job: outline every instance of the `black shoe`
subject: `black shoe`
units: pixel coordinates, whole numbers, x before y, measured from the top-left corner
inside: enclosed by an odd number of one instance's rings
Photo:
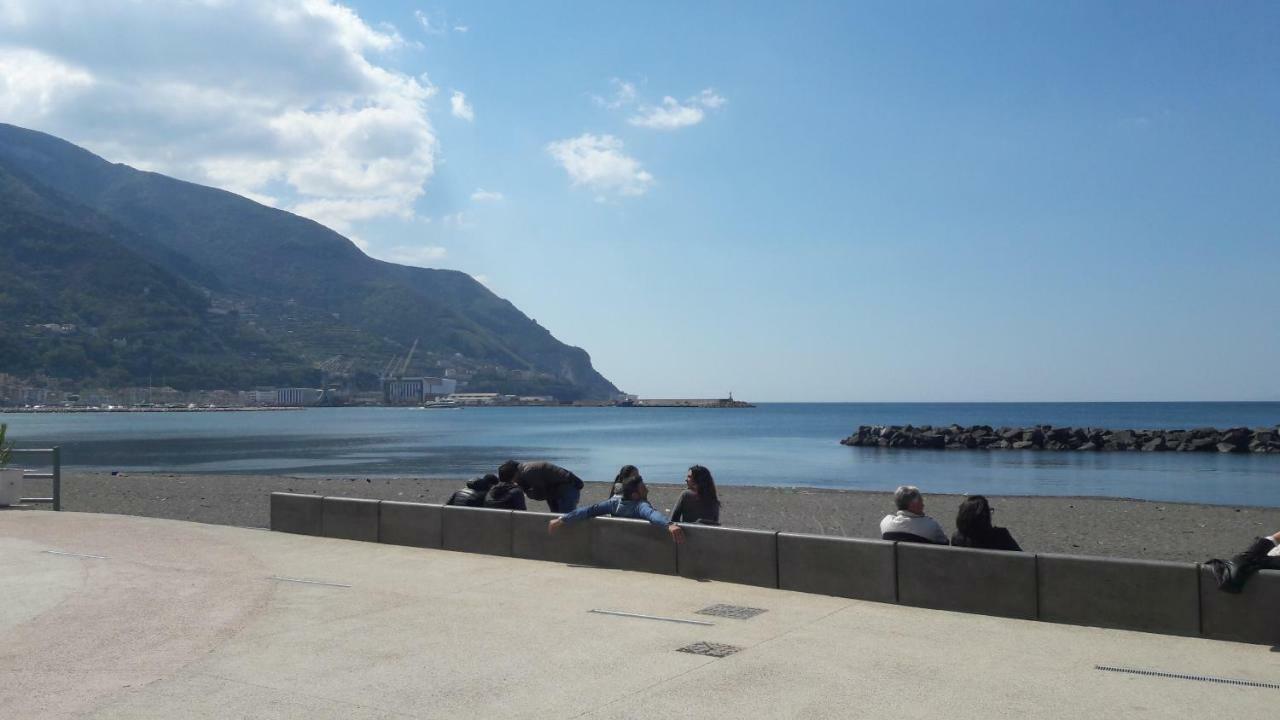
[[[1219,590],[1237,595],[1243,590],[1238,580],[1237,568],[1234,562],[1217,559],[1212,559],[1205,563],[1213,573]]]

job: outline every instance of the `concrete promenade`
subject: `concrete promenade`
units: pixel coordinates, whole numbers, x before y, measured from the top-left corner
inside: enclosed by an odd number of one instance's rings
[[[1059,718],[1276,717],[1280,689],[1098,670],[1103,666],[1280,685],[1280,653],[1264,646],[983,617],[672,577],[136,517],[0,510],[0,718],[413,718],[576,717]],[[715,603],[765,609],[748,620],[697,614]],[[741,648],[723,659],[676,651],[699,641]],[[691,624],[595,613],[591,610],[616,611],[705,623]]]

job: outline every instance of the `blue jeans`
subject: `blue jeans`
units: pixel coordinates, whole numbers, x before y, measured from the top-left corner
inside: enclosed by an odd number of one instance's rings
[[[577,508],[582,490],[571,483],[567,483],[560,486],[557,490],[556,495],[548,497],[546,501],[550,510],[552,513],[561,514],[572,512]]]

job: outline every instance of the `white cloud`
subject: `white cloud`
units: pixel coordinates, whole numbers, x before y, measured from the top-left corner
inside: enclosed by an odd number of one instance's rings
[[[654,182],[653,176],[643,169],[639,161],[623,152],[624,145],[621,140],[610,135],[597,136],[588,133],[574,138],[549,143],[547,149],[554,159],[566,170],[574,186],[583,186],[598,192],[598,200],[608,193],[626,196],[638,196],[644,194]]]
[[[468,230],[473,228],[474,226],[467,218],[464,212],[460,211],[459,212],[442,216],[442,224],[447,228],[453,228],[459,230]]]
[[[671,96],[665,96],[658,106],[641,106],[638,114],[628,119],[629,123],[635,126],[661,130],[673,130],[699,124],[705,119],[706,111],[720,108],[728,101],[709,88],[681,103]]]
[[[623,81],[618,78],[611,78],[610,83],[614,90],[610,97],[592,96],[593,101],[597,104],[608,109],[616,109],[633,104],[638,97],[637,88],[633,83]]]
[[[495,202],[504,200],[504,193],[493,191],[487,191],[481,188],[476,188],[478,189],[471,194],[470,199],[474,202]]]
[[[448,19],[443,13],[437,12],[428,13],[422,10],[415,10],[414,15],[425,33],[429,35],[446,35],[450,30],[460,34],[469,32],[469,26],[456,23],[450,23]]]
[[[460,91],[454,91],[451,96],[450,100],[451,112],[454,117],[470,122],[474,120],[474,111],[472,106],[467,102],[465,94]]]
[[[419,267],[431,267],[446,257],[448,251],[444,247],[425,245],[416,246],[396,246],[384,251],[376,252],[373,256],[386,261],[404,265],[409,265]]]
[[[6,121],[53,133],[116,161],[241,193],[258,201],[293,210],[345,232],[360,219],[408,216],[435,169],[437,141],[426,109],[435,89],[424,76],[412,77],[382,64],[382,56],[406,45],[392,26],[372,27],[336,0],[196,0],[178,3],[159,0],[107,3],[94,0],[4,0],[0,2],[0,114]]]

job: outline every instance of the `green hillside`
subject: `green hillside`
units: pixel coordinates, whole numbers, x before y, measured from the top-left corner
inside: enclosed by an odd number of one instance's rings
[[[464,273],[399,266],[367,257],[347,239],[314,222],[231,194],[114,164],[51,136],[0,124],[0,330],[0,372],[24,376],[40,371],[56,377],[126,385],[164,377],[179,388],[249,387],[262,384],[316,384],[319,368],[367,380],[383,369],[389,358],[420,341],[411,372],[432,373],[452,366],[477,373],[470,389],[554,394],[565,399],[604,397],[618,390],[595,371],[586,352],[559,342],[546,330]],[[47,325],[75,325],[75,330],[50,330]]]

